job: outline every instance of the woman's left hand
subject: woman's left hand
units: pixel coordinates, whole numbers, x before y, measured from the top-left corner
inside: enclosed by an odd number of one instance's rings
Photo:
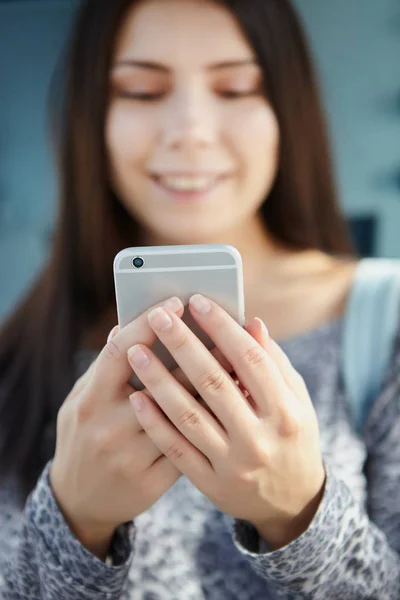
[[[208,410],[175,379],[157,357],[145,346],[136,346],[128,352],[130,364],[151,395],[136,391],[131,397],[140,424],[163,454],[221,511],[233,517],[249,521],[273,551],[293,541],[308,528],[320,504],[325,480],[325,472],[320,449],[319,432],[316,415],[304,382],[281,349],[269,336],[261,321],[256,318],[244,329],[217,304],[197,294],[191,299],[190,310],[194,318],[231,365],[239,384],[226,371],[178,316],[166,309],[158,308],[149,315],[149,323],[210,410]]]

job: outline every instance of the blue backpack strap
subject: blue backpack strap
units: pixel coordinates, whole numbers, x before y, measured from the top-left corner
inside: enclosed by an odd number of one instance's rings
[[[386,370],[389,365],[400,317],[400,261],[385,259],[363,259],[357,269],[350,294],[344,321],[342,356],[342,372],[355,430],[360,434],[371,404],[379,393]]]

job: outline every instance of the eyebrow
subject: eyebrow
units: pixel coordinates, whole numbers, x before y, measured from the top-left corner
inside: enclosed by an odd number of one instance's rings
[[[167,66],[160,63],[149,61],[125,59],[114,62],[113,69],[122,66],[128,66],[141,68],[164,73],[170,73],[171,69]],[[214,71],[222,69],[239,67],[249,65],[257,65],[258,63],[255,59],[249,58],[249,59],[226,61],[213,64],[206,67],[206,70],[210,71]]]

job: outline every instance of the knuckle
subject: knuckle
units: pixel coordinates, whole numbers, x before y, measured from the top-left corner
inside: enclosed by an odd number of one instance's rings
[[[183,452],[181,447],[176,443],[175,443],[168,447],[168,448],[165,454],[166,457],[171,460],[176,462],[177,461],[181,460],[183,456]]]
[[[248,485],[253,483],[255,478],[254,473],[245,469],[241,469],[235,473],[235,482],[239,485]]]
[[[216,370],[201,376],[198,381],[198,384],[200,393],[209,392],[216,393],[220,393],[224,391],[226,386],[226,379],[224,373],[220,369],[216,369]]]
[[[242,358],[246,364],[252,367],[256,367],[260,365],[264,360],[264,353],[261,347],[257,346],[253,346],[245,352]]]
[[[291,410],[286,406],[281,409],[281,415],[279,433],[281,437],[287,438],[291,437],[295,437],[299,435],[302,429],[302,423],[299,415],[295,414],[294,410]]]
[[[260,480],[259,469],[254,467],[250,469],[243,468],[236,473],[233,479],[232,485],[242,489],[245,488],[250,495],[258,495],[260,492]]]
[[[119,476],[123,478],[127,478],[131,477],[134,470],[134,462],[132,456],[126,453],[122,454],[119,454],[116,459],[115,466],[115,471]]]
[[[118,360],[121,358],[122,354],[121,350],[113,339],[112,339],[108,341],[107,342],[103,350],[104,354],[104,357],[109,360]]]
[[[107,429],[100,429],[93,433],[92,440],[97,452],[101,455],[112,454],[116,449],[116,441],[117,437],[114,431]]]
[[[74,415],[75,421],[78,425],[82,425],[88,422],[93,416],[96,406],[92,393],[86,392],[81,391],[81,393],[75,397],[73,405]]]
[[[186,345],[187,341],[187,336],[184,334],[180,334],[178,338],[174,341],[173,345],[173,349],[176,351],[178,351],[182,349]]]
[[[75,413],[76,421],[78,425],[83,425],[89,421],[93,414],[93,408],[89,402],[85,401],[81,401],[76,403]]]
[[[186,426],[190,426],[191,428],[198,427],[201,423],[200,415],[199,415],[198,411],[192,409],[188,409],[181,415],[178,421],[178,425],[182,427]]]
[[[145,382],[143,379],[143,383],[146,383],[147,386],[153,390],[154,393],[157,393],[157,391],[162,391],[165,383],[165,378],[164,374],[157,369],[154,369],[154,371],[149,372],[146,376]]]

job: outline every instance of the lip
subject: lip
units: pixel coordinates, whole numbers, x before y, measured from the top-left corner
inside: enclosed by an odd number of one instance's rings
[[[160,179],[166,177],[189,177],[219,178],[228,177],[230,173],[223,171],[205,170],[197,171],[194,170],[190,171],[178,171],[156,172],[150,173],[151,178]]]
[[[158,191],[160,191],[175,202],[181,204],[191,204],[204,202],[210,199],[216,190],[228,180],[231,178],[231,174],[200,171],[182,171],[180,172],[171,172],[160,174],[151,174],[150,177],[151,182],[156,186]],[[162,181],[164,177],[201,177],[208,178],[213,181],[213,182],[208,189],[199,191],[183,191],[173,190],[163,185]]]

